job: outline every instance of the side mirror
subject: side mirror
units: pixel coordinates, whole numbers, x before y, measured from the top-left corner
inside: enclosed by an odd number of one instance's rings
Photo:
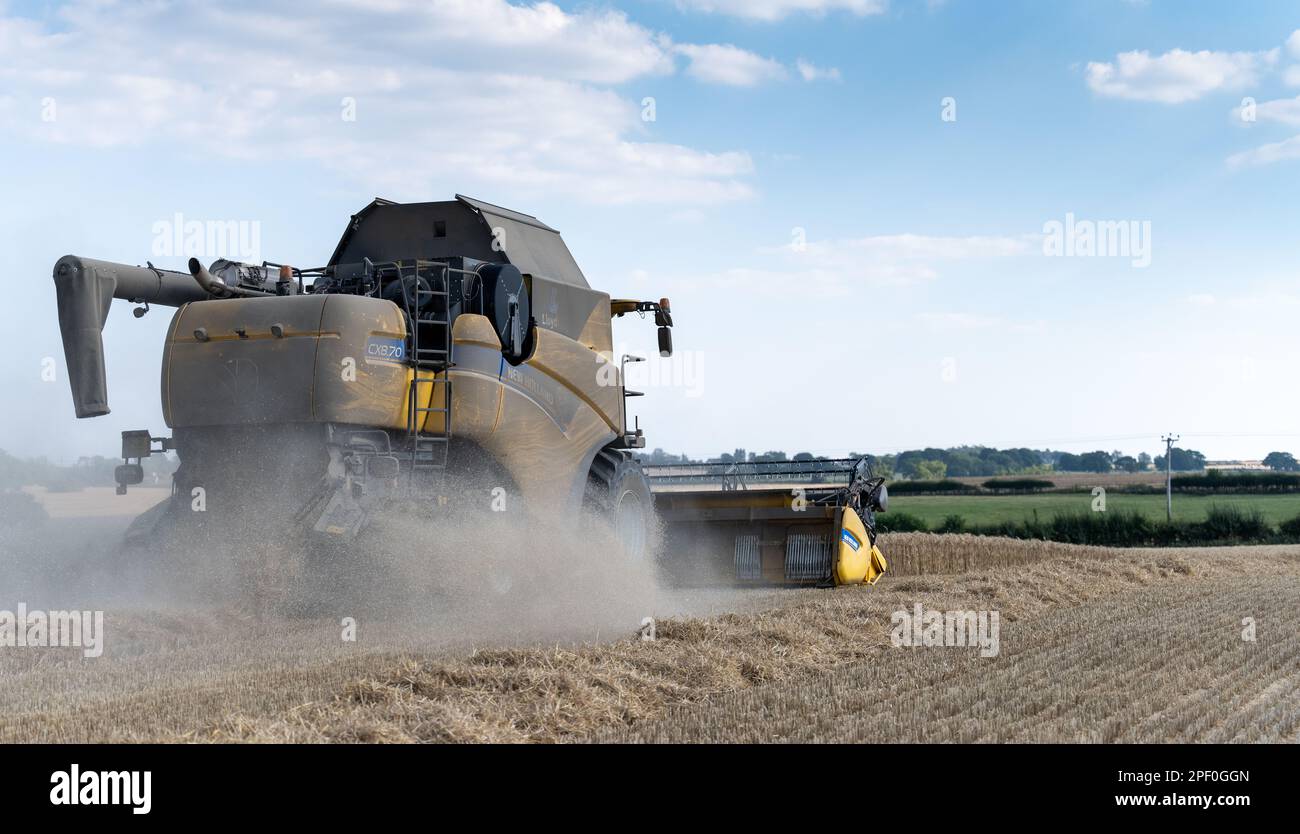
[[[885,484],[881,483],[879,487],[870,495],[869,502],[872,510],[878,512],[887,512],[889,503],[888,496],[888,492]]]
[[[122,457],[125,459],[151,457],[151,439],[149,430],[131,430],[122,432]]]
[[[658,328],[658,344],[661,357],[670,357],[673,353],[672,331],[668,327],[664,326]]]
[[[144,475],[142,466],[139,464],[125,464],[115,467],[115,481],[121,487],[137,485],[142,483]]]

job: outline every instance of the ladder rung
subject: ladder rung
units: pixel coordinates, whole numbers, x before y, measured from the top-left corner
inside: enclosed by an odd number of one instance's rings
[[[450,286],[444,279],[441,289],[422,289],[417,285],[407,298],[414,301],[407,304],[407,314],[412,322],[409,358],[412,368],[411,395],[407,403],[410,471],[435,472],[446,471],[450,455],[451,423],[451,380],[447,372],[452,365]],[[445,384],[443,407],[421,407],[415,392],[418,385],[434,385]],[[421,426],[427,414],[443,414],[446,431],[440,435],[421,435]],[[423,313],[418,310],[428,299],[445,298],[444,302]],[[431,342],[439,347],[421,347],[422,335],[424,341]],[[418,277],[421,273],[418,264],[412,271]]]

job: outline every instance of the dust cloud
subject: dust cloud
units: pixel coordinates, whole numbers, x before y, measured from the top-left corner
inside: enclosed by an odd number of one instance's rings
[[[465,656],[478,650],[564,646],[634,639],[644,620],[739,610],[765,595],[732,590],[684,591],[664,583],[653,558],[638,561],[625,555],[606,519],[595,511],[562,518],[540,518],[512,499],[510,512],[491,511],[489,483],[455,482],[462,501],[395,501],[348,544],[321,539],[291,517],[297,501],[257,481],[255,470],[244,470],[236,509],[211,493],[206,513],[191,513],[187,494],[138,487],[122,498],[106,487],[59,493],[36,490],[0,492],[0,610],[103,611],[103,655],[88,659],[76,648],[0,647],[0,736],[0,741],[140,740],[183,737],[236,715],[267,715],[307,702],[327,702],[353,682],[407,661]],[[165,519],[140,541],[133,533],[161,514]],[[167,503],[184,501],[166,520]]]
[[[22,493],[10,493],[0,513],[0,609],[13,609],[19,600],[32,608],[105,609],[111,634],[113,623],[151,612],[222,614],[249,625],[358,622],[363,636],[379,630],[395,645],[481,645],[486,643],[573,642],[614,639],[634,634],[646,617],[661,616],[676,604],[660,585],[653,560],[627,557],[605,519],[585,511],[576,519],[542,519],[524,511],[494,512],[487,507],[406,502],[373,517],[354,541],[343,543],[316,535],[265,504],[235,513],[192,514],[179,506],[154,534],[135,544],[124,540],[130,516],[47,518],[41,504]],[[98,499],[109,506],[117,498],[106,489]]]

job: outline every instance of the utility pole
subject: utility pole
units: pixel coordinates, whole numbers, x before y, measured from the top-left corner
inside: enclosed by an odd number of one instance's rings
[[[1171,478],[1172,454],[1172,444],[1180,438],[1172,433],[1163,437],[1162,440],[1166,445],[1166,487],[1167,509],[1167,521],[1172,522],[1172,482]]]

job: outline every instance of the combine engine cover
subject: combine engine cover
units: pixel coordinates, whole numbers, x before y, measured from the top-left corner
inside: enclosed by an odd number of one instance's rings
[[[389,301],[361,296],[323,294],[189,303],[175,314],[164,348],[162,375],[163,414],[168,426],[178,428],[223,425],[310,423],[341,423],[405,430],[407,422],[407,395],[412,373],[405,361],[407,329],[401,310]]]

